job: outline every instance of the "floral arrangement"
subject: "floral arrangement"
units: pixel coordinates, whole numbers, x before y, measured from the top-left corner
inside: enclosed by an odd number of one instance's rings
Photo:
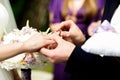
[[[26,69],[31,68],[29,69],[38,68],[44,68],[47,63],[49,62],[47,58],[44,56],[37,53],[39,52],[35,52],[31,53],[23,53],[16,56],[8,59],[1,62],[0,63],[1,68],[9,70],[14,69]],[[21,42],[26,40],[30,37],[37,32],[38,32],[37,30],[31,27],[30,28],[27,21],[27,25],[20,30],[19,29],[15,29],[11,32],[6,35],[4,35],[2,42],[2,44],[5,44],[17,42]],[[41,34],[47,35],[49,30],[49,29],[45,32],[40,31]]]

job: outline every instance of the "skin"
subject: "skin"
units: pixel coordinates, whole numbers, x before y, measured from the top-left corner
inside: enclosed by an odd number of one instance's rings
[[[88,30],[88,35],[90,36],[94,35],[94,34],[93,30],[101,24],[101,21],[96,21],[98,22],[93,22],[89,25]]]
[[[71,20],[66,20],[68,21],[65,21],[61,23],[58,25],[57,26],[56,30],[55,28],[56,33],[57,31],[61,31],[60,36],[61,36],[66,39],[67,37],[67,39],[71,39],[72,42],[77,45],[79,44],[82,45],[86,39],[85,38],[84,34],[82,32],[75,23]]]
[[[63,22],[59,24],[58,29],[57,27],[56,32],[59,31],[57,32],[61,31],[60,34],[60,35],[63,37],[61,37],[55,34],[54,35],[53,37],[52,35],[53,40],[56,41],[57,45],[54,49],[41,48],[40,51],[40,53],[48,57],[49,60],[54,63],[62,62],[66,62],[69,58],[75,47],[75,44],[78,45],[79,43],[83,43],[85,41],[85,37],[84,36],[80,30],[73,21],[69,20],[64,22]],[[71,43],[71,42],[64,40],[66,39],[61,38],[64,37],[71,38],[72,41],[76,43]]]
[[[54,37],[51,37],[56,41],[57,45],[54,49],[41,48],[40,51],[40,53],[46,56],[46,58],[47,56],[49,60],[54,63],[62,62],[66,62],[71,54],[73,50],[75,47],[76,46],[72,43],[63,39],[59,36],[58,35],[54,35]]]
[[[39,50],[40,48],[49,44],[52,43],[53,40],[51,40],[46,36],[43,35],[39,33],[36,33],[36,34],[30,37],[27,41],[23,42],[11,43],[12,44],[2,45],[1,43],[0,48],[0,61],[4,60],[19,54],[25,52],[34,52]]]

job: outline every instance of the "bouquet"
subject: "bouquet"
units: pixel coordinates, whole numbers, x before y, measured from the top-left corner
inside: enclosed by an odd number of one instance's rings
[[[23,75],[25,73],[26,75],[26,71],[29,72],[29,77],[31,73],[31,69],[36,68],[42,68],[40,69],[44,68],[49,61],[45,56],[39,54],[39,52],[34,52],[32,53],[23,53],[11,58],[5,60],[1,62],[0,63],[0,67],[4,69],[10,70],[15,69],[21,69]],[[26,40],[33,35],[38,32],[37,30],[31,27],[30,28],[27,21],[27,25],[20,30],[19,29],[15,29],[11,32],[3,36],[3,38],[1,42],[1,44],[5,44],[17,42],[21,42]],[[48,34],[49,30],[49,29],[45,32],[40,31],[41,34],[46,35]],[[25,80],[31,80],[29,79],[22,79]]]

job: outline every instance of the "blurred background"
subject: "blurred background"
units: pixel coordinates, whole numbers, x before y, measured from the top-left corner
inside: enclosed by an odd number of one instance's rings
[[[47,8],[49,1],[50,0],[10,0],[11,6],[12,7],[16,22],[19,29],[21,29],[21,27],[25,26],[27,20],[31,21],[30,22],[30,26],[34,27],[38,29],[45,30],[48,28],[48,21],[50,21],[46,18],[48,18],[48,12]]]

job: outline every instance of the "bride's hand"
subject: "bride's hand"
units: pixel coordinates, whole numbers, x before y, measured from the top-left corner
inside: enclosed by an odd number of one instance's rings
[[[54,41],[49,38],[48,36],[38,33],[34,34],[36,35],[31,36],[28,40],[23,43],[24,47],[23,45],[24,49],[26,49],[26,51],[31,52],[38,51],[40,48],[53,43]]]

